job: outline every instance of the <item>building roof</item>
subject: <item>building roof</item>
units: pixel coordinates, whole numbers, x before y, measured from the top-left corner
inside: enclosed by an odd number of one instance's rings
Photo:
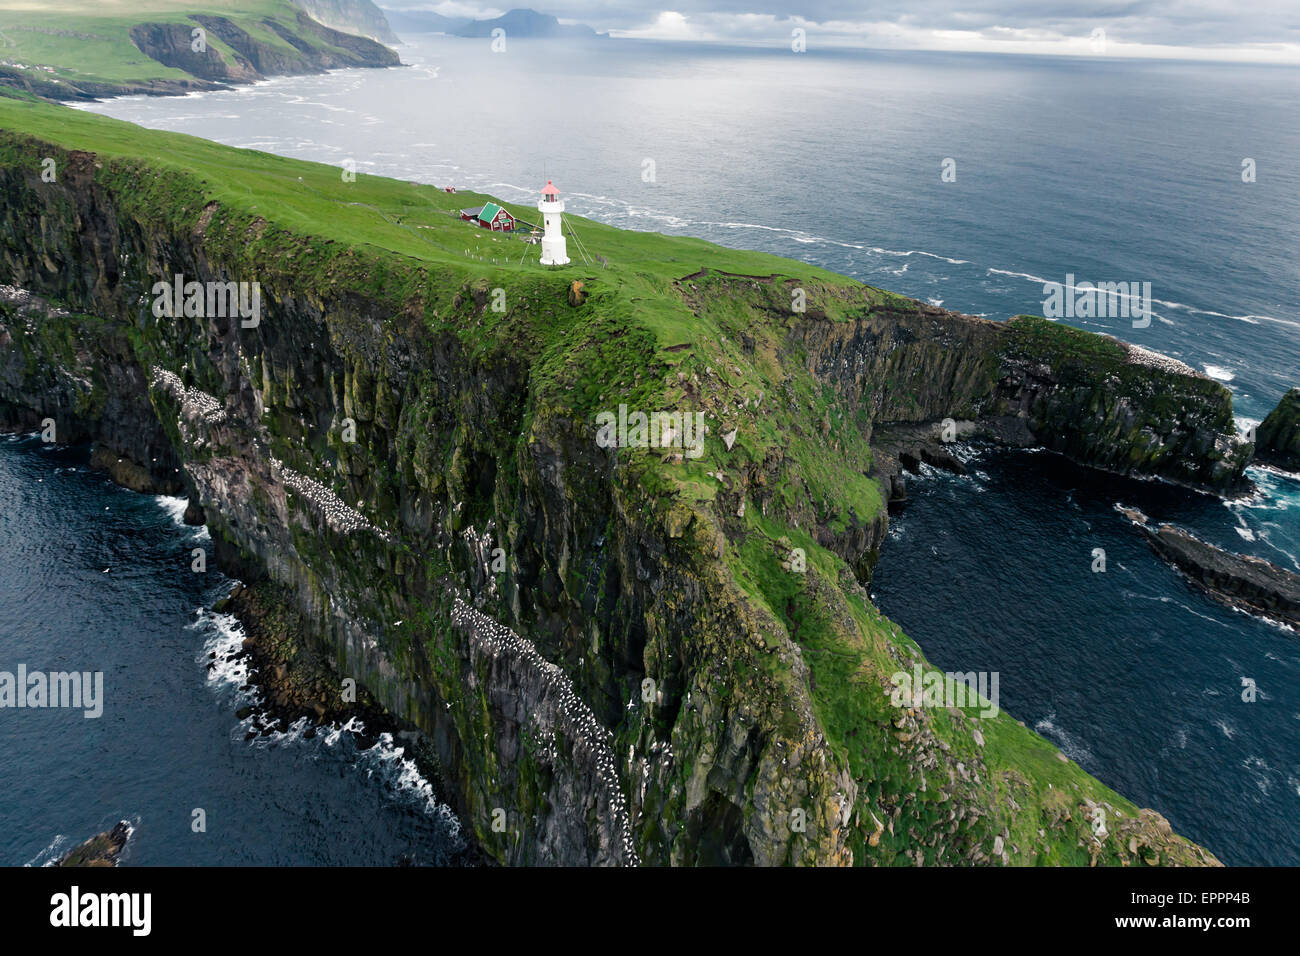
[[[504,213],[507,218],[514,222],[514,217],[506,210],[496,203],[488,203],[480,207],[466,208],[460,209],[461,215],[485,222],[492,222],[500,213]]]
[[[554,186],[552,181],[548,180],[546,185],[542,191],[542,195],[552,195],[550,194],[558,195],[558,189]]]

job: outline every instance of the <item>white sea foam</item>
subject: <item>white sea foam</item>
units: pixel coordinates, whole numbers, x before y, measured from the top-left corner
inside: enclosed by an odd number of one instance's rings
[[[202,666],[208,668],[207,677],[209,684],[225,692],[236,692],[240,703],[253,703],[259,698],[253,690],[245,691],[241,689],[248,681],[249,673],[247,661],[239,654],[245,635],[242,625],[233,615],[200,608],[192,628],[203,632],[204,639],[196,661]]]
[[[1252,778],[1256,785],[1262,793],[1267,794],[1271,788],[1274,771],[1262,757],[1252,755],[1246,758],[1242,764]]]
[[[870,251],[880,255],[888,255],[905,257],[916,256],[922,256],[944,261],[950,264],[959,265],[970,264],[969,260],[953,258],[922,250],[909,250],[903,251],[891,250],[879,247],[871,247]]]
[[[374,744],[365,750],[356,750],[355,736],[365,732],[365,724],[360,718],[352,717],[342,724],[334,722],[319,727],[305,716],[294,721],[283,730],[260,731],[248,744],[259,748],[293,747],[326,754],[350,765],[353,770],[378,783],[417,810],[440,823],[444,831],[455,840],[460,840],[461,824],[451,807],[438,799],[431,783],[420,772],[414,760],[406,754],[407,747],[397,745],[389,732],[381,733]],[[243,739],[250,730],[261,727],[260,714],[254,713],[241,722],[232,736]]]
[[[283,730],[260,733],[249,744],[253,746],[278,746],[292,744],[326,749],[338,758],[346,760],[369,778],[378,780],[411,801],[416,808],[441,822],[446,832],[456,839],[460,834],[460,824],[451,808],[438,800],[430,782],[421,775],[413,759],[406,755],[406,748],[395,745],[391,734],[381,733],[376,744],[364,751],[354,750],[354,735],[365,731],[364,723],[354,716],[343,724],[333,723],[317,728],[311,740],[306,737],[306,731],[316,725],[303,716]],[[260,706],[264,699],[256,684],[243,691],[250,678],[247,662],[240,653],[245,635],[242,625],[233,615],[199,609],[196,622],[191,627],[206,633],[197,662],[207,669],[208,683],[221,692],[233,695],[232,704],[254,706],[254,712],[236,725],[231,737],[242,741],[249,731],[261,726]]]
[[[159,495],[154,497],[155,502],[159,505],[178,526],[185,526],[183,518],[188,503],[187,498],[182,496],[178,497]]]
[[[64,834],[57,834],[49,844],[23,865],[27,867],[41,867],[52,866],[65,854],[72,848],[72,842],[70,837]]]
[[[1037,732],[1053,740],[1064,753],[1078,764],[1082,765],[1087,761],[1091,761],[1093,757],[1091,752],[1082,741],[1055,723],[1057,715],[1053,712],[1035,723],[1034,728]]]

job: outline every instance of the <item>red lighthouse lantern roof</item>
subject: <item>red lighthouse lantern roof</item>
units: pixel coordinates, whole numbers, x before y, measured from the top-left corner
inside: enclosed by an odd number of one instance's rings
[[[552,182],[548,180],[548,181],[541,193],[545,196],[549,196],[553,195],[558,196],[558,189],[554,186]]]

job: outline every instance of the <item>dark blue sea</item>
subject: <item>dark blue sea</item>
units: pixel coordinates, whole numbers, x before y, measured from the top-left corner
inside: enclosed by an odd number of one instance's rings
[[[45,865],[122,819],[134,827],[121,860],[122,865],[343,865],[442,864],[453,858],[461,842],[457,822],[390,737],[359,752],[349,731],[336,726],[305,740],[303,724],[247,741],[251,722],[236,719],[236,710],[255,703],[241,670],[225,658],[243,639],[234,619],[206,611],[233,583],[215,570],[192,571],[192,550],[211,547],[206,531],[181,524],[185,500],[136,494],[113,485],[102,473],[89,470],[86,449],[44,445],[38,436],[0,436],[0,670],[103,672],[103,712],[94,719],[75,709],[0,709],[0,865]]]
[[[567,47],[515,39],[498,55],[483,41],[423,36],[400,49],[408,68],[275,80],[245,88],[168,100],[126,98],[93,108],[137,123],[322,162],[355,161],[360,171],[483,190],[523,203],[552,177],[575,212],[625,227],[680,233],[791,256],[963,312],[999,318],[1043,310],[1044,282],[1151,282],[1155,315],[1146,329],[1123,319],[1074,320],[1181,359],[1231,387],[1243,429],[1260,420],[1300,375],[1300,69],[1166,61],[817,50],[795,55],[779,37],[770,50],[621,40]],[[911,483],[913,500],[896,519],[872,588],[879,602],[943,669],[1000,671],[1003,707],[1054,741],[1092,773],[1234,864],[1300,864],[1300,635],[1217,606],[1154,557],[1113,506],[1133,505],[1220,543],[1300,571],[1300,482],[1256,469],[1259,494],[1231,505],[1154,483],[1119,480],[1077,469],[1050,455],[969,449],[971,477],[933,476]],[[148,632],[148,647],[185,642],[200,595],[168,569],[105,612],[94,556],[55,606],[28,599],[21,614],[67,625],[74,635]],[[196,692],[193,712],[169,697],[151,730],[114,736],[95,774],[131,767],[126,747],[170,728],[196,742],[192,774],[207,780],[214,733],[220,760],[288,781],[318,766],[290,752],[270,761],[227,743],[228,708]],[[114,814],[142,813],[128,798],[106,805],[32,789],[48,812],[87,817],[37,828],[11,857],[35,854],[57,833],[89,830]],[[177,651],[191,670],[155,657],[141,683],[192,679],[205,694],[199,645]],[[85,534],[79,513],[54,507],[24,534]],[[53,553],[24,586],[33,592],[72,573],[68,553]],[[137,535],[185,534],[137,509]],[[49,458],[26,447],[4,452],[27,471]],[[4,474],[5,495],[32,494],[29,477]],[[166,847],[198,862],[193,843],[181,834]],[[1109,555],[1105,574],[1090,571],[1095,547]],[[159,776],[155,789],[173,791],[184,772]],[[1244,677],[1259,688],[1254,704],[1241,700]],[[265,841],[292,843],[268,825]],[[66,614],[85,598],[81,620]]]

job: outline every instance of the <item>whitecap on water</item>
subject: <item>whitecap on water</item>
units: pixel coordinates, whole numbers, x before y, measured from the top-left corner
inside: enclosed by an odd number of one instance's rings
[[[63,834],[59,834],[54,837],[53,841],[23,866],[28,867],[38,867],[53,866],[72,846],[71,838]]]
[[[1243,761],[1243,765],[1250,774],[1254,782],[1261,792],[1267,794],[1271,787],[1272,782],[1271,778],[1274,772],[1263,758],[1256,756],[1250,756]]]

